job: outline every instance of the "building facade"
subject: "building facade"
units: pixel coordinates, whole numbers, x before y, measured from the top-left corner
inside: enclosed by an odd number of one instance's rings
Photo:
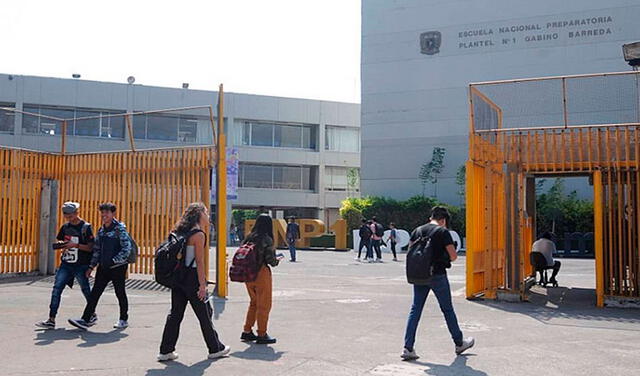
[[[359,195],[359,182],[347,176],[359,176],[360,158],[359,104],[355,104],[232,93],[225,93],[225,121],[229,146],[237,147],[239,156],[238,199],[231,202],[234,208],[255,209],[263,206],[276,216],[293,215],[310,218],[319,218],[331,222],[337,217],[341,201],[349,195]],[[67,122],[67,152],[76,152],[129,150],[130,141],[124,118],[117,114],[217,104],[218,92],[78,80],[0,74],[0,107],[14,108],[27,113],[74,120]],[[132,124],[134,141],[137,149],[199,145],[212,145],[212,132],[208,109],[174,111],[133,116]],[[0,145],[44,151],[60,151],[62,124],[46,118],[0,110]],[[100,116],[89,120],[82,118]]]
[[[435,184],[427,183],[425,194],[453,204],[461,204],[460,187],[456,183],[456,172],[466,162],[468,150],[469,115],[468,84],[474,82],[522,78],[631,70],[622,57],[622,44],[640,40],[640,30],[637,26],[640,3],[636,0],[569,0],[565,1],[459,0],[371,0],[362,2],[362,117],[362,194],[382,195],[402,199],[422,193],[423,189],[419,175],[421,166],[431,160],[435,148],[444,148],[444,167]],[[532,98],[531,107],[545,94],[543,90],[537,98]]]

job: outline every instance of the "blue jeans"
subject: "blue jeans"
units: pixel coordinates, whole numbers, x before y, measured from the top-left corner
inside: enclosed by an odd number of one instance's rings
[[[448,329],[456,346],[462,345],[463,335],[459,327],[456,315],[453,308],[449,282],[446,274],[434,275],[428,285],[414,285],[414,298],[407,324],[405,335],[405,348],[409,349],[413,349],[418,325],[428,294],[432,289],[436,296],[441,310],[445,318]]]
[[[62,293],[68,282],[73,281],[74,277],[77,281],[86,300],[88,300],[90,293],[90,287],[88,278],[86,276],[86,272],[88,268],[88,265],[76,265],[62,262],[56,273],[54,285],[51,297],[49,317],[56,317],[60,303]]]
[[[368,250],[367,257],[371,259],[373,258],[373,252],[375,251],[376,256],[377,260],[382,258],[381,249],[381,240],[379,239],[371,239],[370,242],[370,246]]]
[[[296,251],[295,244],[296,240],[294,239],[289,239],[288,241],[288,245],[291,257],[291,261],[296,261]]]

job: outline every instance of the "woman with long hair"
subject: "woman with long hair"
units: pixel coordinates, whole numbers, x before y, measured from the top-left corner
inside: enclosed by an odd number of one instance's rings
[[[187,237],[183,260],[186,270],[180,281],[176,281],[171,291],[171,309],[166,321],[163,333],[158,361],[176,360],[179,356],[174,351],[178,339],[181,323],[187,303],[190,304],[199,321],[202,333],[209,352],[208,358],[213,359],[225,356],[230,352],[230,347],[223,344],[219,339],[212,322],[212,307],[204,301],[207,297],[207,288],[205,254],[208,250],[206,239],[204,232],[209,220],[207,209],[204,204],[197,202],[189,205],[185,210],[181,218],[172,231],[179,236]]]
[[[270,337],[267,333],[267,326],[270,312],[272,305],[272,275],[270,266],[276,266],[280,263],[275,253],[272,220],[268,214],[260,214],[257,219],[251,233],[244,239],[244,243],[254,243],[257,255],[259,270],[256,280],[252,282],[245,283],[250,299],[250,303],[247,313],[243,332],[241,336],[241,340],[246,341],[256,341],[257,344],[272,344],[276,342],[276,338]],[[253,327],[257,320],[257,336],[253,332]]]

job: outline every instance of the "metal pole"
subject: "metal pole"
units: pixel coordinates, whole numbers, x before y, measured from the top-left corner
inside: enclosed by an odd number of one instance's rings
[[[131,151],[134,152],[136,151],[135,146],[134,137],[131,120],[131,115],[126,113],[125,117],[128,131],[128,134],[130,142]]]
[[[566,82],[566,78],[562,78],[563,101],[563,103],[564,126],[565,130],[568,126],[568,121],[567,100],[567,95]]]
[[[226,250],[227,228],[226,220],[227,214],[227,197],[226,187],[227,183],[226,168],[226,143],[224,125],[224,94],[223,85],[220,84],[218,96],[217,121],[218,129],[217,156],[218,156],[216,165],[217,173],[217,182],[216,193],[217,203],[216,207],[217,261],[217,273],[216,277],[217,295],[221,297],[227,297],[227,265]]]

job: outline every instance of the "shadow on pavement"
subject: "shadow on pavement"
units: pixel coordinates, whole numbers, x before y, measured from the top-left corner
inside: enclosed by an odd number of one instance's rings
[[[76,329],[68,330],[62,328],[49,330],[36,330],[35,345],[40,346],[44,346],[52,344],[57,341],[74,340],[79,338],[83,340],[83,343],[78,344],[78,347],[93,347],[97,345],[112,343],[120,341],[122,339],[127,337],[129,335],[119,330],[114,330],[105,333],[75,330]]]
[[[606,308],[596,308],[595,290],[586,288],[572,288],[568,287],[546,288],[539,286],[534,286],[529,292],[529,303],[514,303],[486,300],[480,300],[474,302],[496,309],[526,315],[546,324],[553,319],[565,319],[587,321],[591,323],[578,322],[574,325],[588,327],[598,322],[608,322],[630,324],[640,324],[640,317],[635,309]],[[640,332],[640,328],[624,330],[636,330]]]
[[[203,375],[207,369],[212,363],[216,362],[216,360],[205,359],[199,362],[193,364],[189,366],[184,364],[177,361],[172,361],[161,363],[165,365],[165,368],[159,369],[150,369],[146,371],[146,376],[157,376],[174,375],[197,376]]]
[[[466,364],[468,357],[476,355],[470,354],[457,356],[453,363],[449,365],[430,363],[431,362],[413,361],[412,363],[428,367],[424,372],[428,375],[441,376],[455,375],[456,376],[487,376],[487,373],[473,368]]]
[[[285,352],[279,351],[274,350],[271,346],[262,345],[258,345],[254,343],[249,343],[247,348],[243,351],[237,351],[230,354],[230,356],[239,358],[244,359],[256,360],[269,361],[275,361],[281,358]]]

